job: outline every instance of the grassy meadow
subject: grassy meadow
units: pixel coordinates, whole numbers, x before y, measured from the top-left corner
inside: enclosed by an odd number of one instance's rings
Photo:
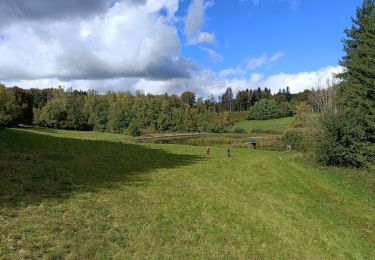
[[[232,128],[233,129],[238,128],[242,128],[247,132],[254,132],[267,133],[281,134],[291,126],[294,121],[294,117],[286,117],[284,118],[268,120],[246,120],[240,121],[234,124]]]
[[[206,133],[199,135],[182,138],[163,138],[163,134],[157,133],[147,134],[147,137],[160,136],[160,138],[156,138],[153,140],[149,140],[146,142],[152,142],[162,144],[182,144],[203,146],[222,145],[238,147],[246,147],[248,142],[251,140],[256,140],[258,149],[267,150],[274,150],[276,151],[285,150],[285,146],[282,142],[282,135],[284,131],[291,127],[295,119],[294,117],[269,120],[247,120],[248,112],[230,112],[230,119],[231,125],[228,129],[228,133]],[[215,116],[217,117],[205,118],[206,121],[211,124],[216,121],[220,120],[219,114]],[[241,133],[234,131],[238,128],[245,130],[245,131]],[[173,136],[173,133],[167,133],[166,136]],[[139,140],[143,140],[148,138],[140,137]]]
[[[329,168],[319,168],[303,160],[303,156],[293,152],[277,152],[236,148],[232,148],[232,157],[227,159],[224,146],[212,146],[210,156],[205,156],[205,147],[174,144],[136,144],[131,137],[93,132],[79,132],[30,128],[17,129],[0,129],[0,259],[37,258],[70,259],[179,258],[230,258],[341,259],[345,258],[360,259],[375,258],[375,177],[371,171],[346,170]]]

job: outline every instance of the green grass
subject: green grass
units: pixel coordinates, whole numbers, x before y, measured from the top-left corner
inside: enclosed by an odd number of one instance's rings
[[[0,133],[0,258],[67,258],[71,259],[178,258],[256,258],[340,259],[345,258],[366,259],[375,258],[375,215],[374,174],[365,171],[330,169],[319,169],[302,162],[299,155],[289,152],[273,152],[232,148],[232,158],[226,158],[225,147],[211,147],[211,156],[205,156],[205,148],[201,146],[119,143],[125,136],[115,136],[99,133],[81,133],[55,130],[51,131],[28,129],[2,129]]]
[[[117,134],[109,133],[93,131],[80,131],[60,130],[48,128],[34,127],[22,127],[24,128],[15,129],[13,130],[24,131],[31,130],[32,132],[36,132],[41,133],[45,135],[56,137],[68,138],[86,140],[94,140],[92,141],[102,140],[114,142],[129,142],[135,140],[131,135]]]
[[[233,129],[238,128],[242,128],[246,130],[248,132],[268,132],[278,134],[282,134],[286,129],[290,127],[294,120],[294,117],[286,117],[288,118],[284,118],[269,120],[251,120],[241,121],[235,124],[232,128]]]
[[[209,125],[214,125],[215,123],[222,122],[224,113],[220,112],[222,113],[212,113],[202,114],[198,116],[200,122],[205,122]],[[243,111],[245,112],[229,112],[229,122],[232,123],[236,123],[247,119],[249,112],[247,111]]]
[[[230,121],[234,123],[245,120],[248,118],[249,114],[249,112],[248,111],[244,111],[242,112],[230,112]]]
[[[176,138],[149,140],[151,142],[162,144],[179,144],[201,146],[210,146],[214,145],[219,146],[221,145],[248,148],[251,146],[247,143],[251,140],[256,140],[257,145],[257,149],[267,150],[272,151],[279,151],[286,150],[285,146],[282,142],[280,135],[273,135],[262,133],[242,133],[244,134],[228,133],[219,134],[213,133],[207,133],[191,138]]]

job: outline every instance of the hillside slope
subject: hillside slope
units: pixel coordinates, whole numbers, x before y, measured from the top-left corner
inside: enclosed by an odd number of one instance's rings
[[[205,156],[205,147],[182,145],[169,145],[120,143],[116,137],[97,133],[90,137],[98,140],[71,139],[75,132],[2,129],[0,135],[0,258],[42,257],[61,258],[183,258],[193,257],[206,258],[232,257],[237,258],[300,258],[319,259],[342,258],[375,258],[375,196],[372,190],[374,178],[367,172],[327,169],[318,169],[300,162],[296,154],[284,152],[273,152],[232,148],[232,158],[226,158],[225,147],[212,147],[210,156]]]

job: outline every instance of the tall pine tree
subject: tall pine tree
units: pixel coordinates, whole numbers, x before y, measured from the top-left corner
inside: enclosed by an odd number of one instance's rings
[[[363,126],[368,141],[373,145],[375,142],[375,0],[364,0],[363,4],[357,9],[356,18],[352,19],[353,23],[352,28],[345,30],[347,37],[344,41],[344,49],[346,53],[339,64],[344,68],[344,72],[338,75],[343,81],[340,88],[340,92],[342,99],[342,107],[346,110],[351,110],[351,114],[356,114],[358,118],[358,124]]]
[[[362,5],[357,8],[356,17],[352,19],[353,23],[352,27],[345,30],[347,38],[343,41],[346,54],[339,63],[345,70],[337,76],[342,80],[338,86],[338,107],[332,109],[324,110],[320,117],[323,130],[317,144],[317,158],[321,163],[326,164],[340,166],[359,167],[366,166],[374,162],[375,154],[375,45],[375,0],[364,0]]]

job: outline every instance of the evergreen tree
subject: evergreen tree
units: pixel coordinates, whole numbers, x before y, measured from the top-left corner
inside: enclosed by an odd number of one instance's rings
[[[243,111],[247,110],[247,96],[248,90],[244,91],[238,91],[236,97],[236,109],[239,111]]]
[[[164,100],[162,103],[160,113],[158,119],[158,130],[162,131],[166,131],[171,129],[172,123],[171,115],[172,115],[168,100]]]
[[[81,110],[81,109],[78,104],[73,104],[68,111],[66,121],[67,121],[66,125],[68,129],[80,130],[84,130],[87,126],[85,125],[87,125],[85,117]]]
[[[95,116],[94,129],[98,131],[103,132],[107,130],[108,124],[108,117],[109,105],[106,103],[99,103],[95,108]]]
[[[358,109],[363,117],[363,123],[370,138],[374,143],[375,125],[375,75],[375,4],[374,0],[365,0],[362,5],[357,10],[356,18],[353,18],[353,25],[351,29],[344,30],[348,38],[344,40],[344,49],[346,53],[339,64],[345,68],[344,72],[338,75],[344,82],[341,86],[341,93],[345,97],[342,103],[346,108],[353,109]]]
[[[353,116],[359,126],[364,130],[366,146],[368,150],[368,156],[374,158],[375,146],[375,4],[374,0],[364,0],[363,4],[357,9],[356,18],[352,18],[353,24],[351,28],[345,30],[347,37],[344,41],[344,49],[346,53],[339,64],[344,67],[344,72],[337,76],[343,80],[339,88],[341,99],[341,103],[340,108],[349,116]]]
[[[84,97],[82,112],[85,116],[86,119],[87,117],[87,122],[88,128],[92,129],[94,124],[95,118],[95,111],[96,101],[98,94],[98,92],[94,90],[88,90],[88,95]]]

